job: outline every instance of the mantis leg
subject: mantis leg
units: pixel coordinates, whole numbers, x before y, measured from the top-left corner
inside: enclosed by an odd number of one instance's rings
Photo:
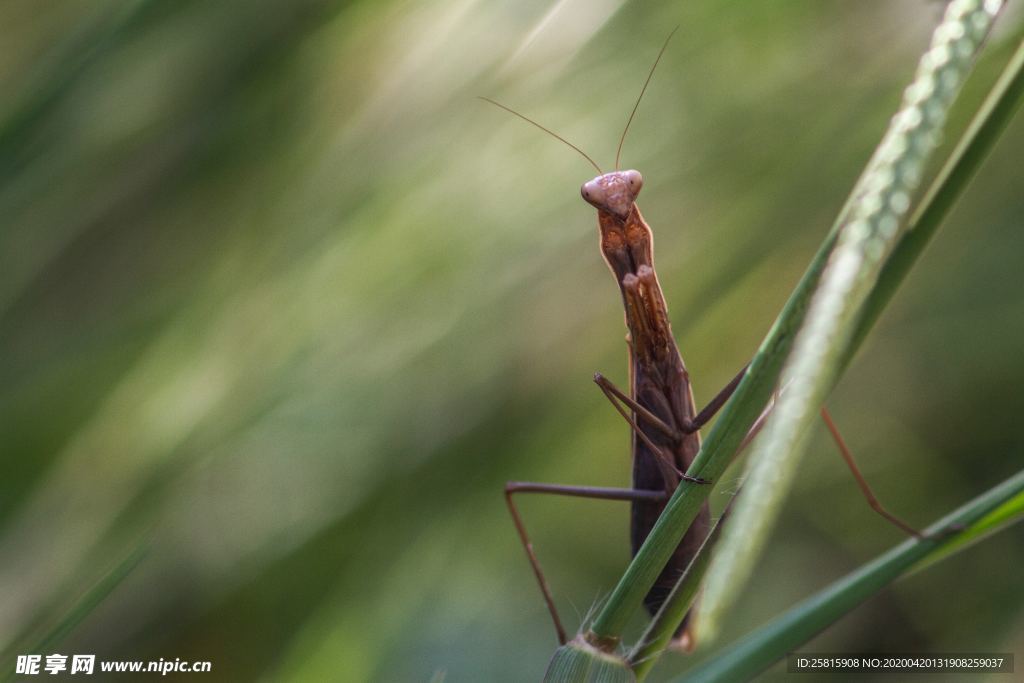
[[[587,487],[526,482],[508,482],[505,486],[505,498],[518,533],[540,587],[556,630],[559,643],[563,645],[567,642],[566,632],[557,611],[550,588],[545,578],[521,517],[513,500],[513,493],[537,493],[606,500],[639,501],[664,501],[669,495],[663,491],[650,491],[622,488]]]
[[[821,410],[821,416],[844,461],[847,465],[863,495],[872,509],[889,522],[910,536],[921,538],[922,533],[887,509],[876,496],[857,464],[856,460],[827,409],[823,406]],[[602,375],[596,374],[594,380],[616,408],[638,433],[636,422],[623,408],[621,403],[632,410],[637,419],[646,422],[669,436],[679,437],[677,432],[628,396]],[[707,405],[688,425],[684,425],[684,431],[690,433],[698,429],[714,416],[735,391],[749,366],[745,366]],[[770,404],[751,428],[737,451],[738,456],[762,428],[774,404]]]
[[[599,373],[595,373],[594,380],[613,406],[632,428],[636,434],[658,458],[663,467],[669,468],[673,472],[682,480],[694,483],[704,484],[711,483],[704,479],[688,475],[677,468],[670,457],[645,434],[639,427],[635,418],[622,405],[619,401],[625,404],[645,421],[653,425],[672,439],[679,439],[682,435],[638,403],[624,394],[609,380]]]
[[[636,420],[640,420],[652,426],[668,438],[676,441],[699,430],[725,403],[734,392],[745,374],[747,365],[712,400],[693,420],[689,420],[682,426],[682,430],[676,430],[639,403],[616,387],[612,382],[599,373],[595,373],[594,380],[613,406],[632,428],[636,434],[659,458],[663,465],[671,468],[682,480],[702,484],[711,483],[706,480],[688,475],[678,470],[667,455],[639,428]]]
[[[823,421],[838,449],[840,455],[850,470],[862,494],[872,509],[890,523],[909,535],[916,538],[924,538],[924,534],[902,519],[889,511],[881,502],[875,494],[860,469],[852,452],[846,443],[827,408],[822,406],[820,413]],[[772,403],[764,410],[748,432],[737,451],[738,456],[762,428],[774,405],[774,398]]]
[[[682,426],[682,434],[664,422],[619,389],[609,380],[599,373],[595,373],[594,380],[609,400],[624,417],[628,420],[619,402],[629,407],[640,419],[654,427],[670,438],[679,439],[684,434],[690,434],[699,430],[720,410],[735,391],[746,372],[749,366],[744,367],[694,418]]]
[[[854,477],[863,495],[871,508],[889,522],[909,535],[919,539],[925,537],[922,533],[895,515],[889,512],[882,504],[872,490],[859,468],[852,453],[845,442],[827,409],[823,406],[821,410],[821,416],[839,450],[841,456],[846,463]]]
[[[683,427],[687,434],[697,431],[713,417],[724,405],[736,390],[749,367],[749,362],[692,420],[689,424]]]

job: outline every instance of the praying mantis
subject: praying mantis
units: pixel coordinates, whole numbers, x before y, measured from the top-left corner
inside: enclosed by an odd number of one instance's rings
[[[635,204],[644,182],[637,170],[618,170],[624,140],[652,76],[671,38],[670,33],[653,64],[620,138],[614,171],[607,173],[579,147],[516,111],[487,97],[480,98],[530,123],[579,152],[600,174],[582,185],[581,196],[597,210],[600,251],[617,284],[623,304],[629,354],[630,390],[623,391],[598,372],[593,380],[630,427],[632,438],[632,486],[628,488],[591,487],[529,482],[508,482],[504,488],[507,505],[551,616],[560,645],[569,641],[565,628],[514,498],[516,494],[533,493],[631,502],[631,551],[635,556],[681,481],[705,486],[713,483],[685,473],[701,448],[700,430],[728,400],[746,373],[745,367],[701,410],[697,412],[689,374],[672,333],[667,306],[654,266],[653,232]],[[712,523],[706,501],[643,601],[650,613],[655,614],[706,538]],[[885,509],[865,481],[828,411],[822,407],[822,418],[872,509],[908,534],[920,537],[920,532]],[[672,639],[674,648],[689,651],[696,643],[689,614]],[[770,405],[748,433],[743,445],[749,442],[763,423]]]

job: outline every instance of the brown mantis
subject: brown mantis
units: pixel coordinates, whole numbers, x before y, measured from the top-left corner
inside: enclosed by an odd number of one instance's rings
[[[595,499],[631,501],[631,553],[636,554],[680,482],[711,483],[685,474],[701,447],[699,431],[727,401],[744,376],[745,368],[698,413],[694,400],[689,375],[671,331],[667,307],[654,267],[652,231],[635,204],[644,180],[636,170],[604,172],[584,151],[541,125],[493,100],[481,98],[531,123],[577,151],[601,174],[581,186],[582,197],[598,210],[599,246],[620,290],[628,333],[630,389],[625,393],[598,372],[593,380],[630,426],[632,434],[633,477],[632,488],[605,488],[510,481],[505,488],[505,499],[551,615],[561,645],[567,641],[566,631],[513,497],[517,493],[543,493]],[[707,536],[710,526],[710,514],[706,502],[643,602],[652,614],[656,612]],[[821,415],[871,507],[906,532],[919,537],[918,532],[883,508],[866,483],[825,408]],[[624,139],[653,73],[668,43],[666,39],[634,106],[621,137],[615,161],[617,170]],[[689,650],[694,642],[688,626],[689,615],[676,633],[676,646]],[[743,443],[749,442],[763,422],[763,414]]]

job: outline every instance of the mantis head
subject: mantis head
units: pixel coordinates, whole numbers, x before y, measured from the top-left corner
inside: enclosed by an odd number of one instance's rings
[[[642,174],[635,170],[607,172],[583,184],[581,194],[585,200],[596,208],[610,213],[623,220],[627,218],[643,184]]]

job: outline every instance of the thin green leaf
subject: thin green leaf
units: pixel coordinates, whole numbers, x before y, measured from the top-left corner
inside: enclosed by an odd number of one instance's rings
[[[720,535],[725,515],[716,522],[714,528],[705,540],[683,575],[675,585],[663,604],[627,658],[632,665],[638,680],[642,680],[654,665],[659,655],[665,650],[679,625],[692,605],[710,565],[711,551]]]
[[[844,362],[845,366],[928,243],[965,189],[1024,99],[1024,42],[1022,42],[956,145],[953,151],[925,194],[900,242],[887,262],[858,323],[858,329]],[[629,660],[634,662],[639,678],[643,678],[681,621],[692,601],[691,588],[707,573],[706,543],[634,650]],[[942,553],[936,556],[935,561],[967,544],[994,532],[1000,524],[1017,514],[1017,506],[1024,505],[1024,496],[1018,496],[961,535]]]
[[[687,683],[748,680],[792,651],[889,584],[935,556],[948,556],[947,548],[964,548],[959,539],[974,533],[979,525],[987,524],[993,514],[1015,501],[1013,515],[1003,522],[1020,521],[1024,516],[1024,508],[1019,504],[1024,488],[1024,470],[930,526],[925,539],[909,539],[798,605],[758,630],[723,650],[712,654],[704,664],[688,672],[676,680]],[[960,525],[969,527],[963,532],[950,536],[945,532]]]
[[[724,533],[709,573],[702,613],[702,638],[714,639],[727,612],[749,578],[762,551],[790,487],[812,422],[838,378],[857,328],[858,317],[882,271],[884,263],[899,241],[900,227],[959,88],[996,17],[1000,3],[977,0],[951,3],[918,67],[916,76],[905,92],[903,103],[874,155],[856,195],[849,221],[843,228],[782,374],[783,390],[749,459],[747,493],[739,502],[731,524]]]
[[[854,201],[864,180],[862,175],[827,236],[755,355],[748,371],[732,399],[722,411],[690,470],[691,474],[716,482],[726,468],[732,456],[759,415],[777,384],[783,363],[791,348],[795,334],[803,321],[812,295],[842,227],[849,219]],[[647,592],[709,494],[712,487],[684,483],[676,491],[659,520],[596,618],[586,638],[594,643],[614,643]]]

